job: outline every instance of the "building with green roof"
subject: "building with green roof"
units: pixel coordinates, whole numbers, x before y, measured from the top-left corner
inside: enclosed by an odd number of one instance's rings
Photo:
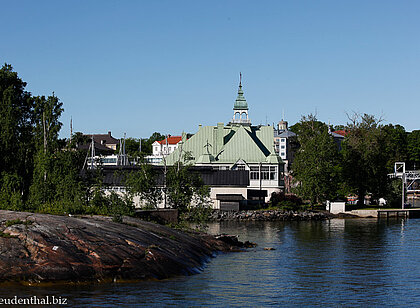
[[[272,192],[280,190],[282,181],[283,162],[280,157],[275,151],[274,144],[274,130],[272,126],[252,126],[248,114],[248,104],[244,96],[240,79],[237,99],[233,107],[234,114],[232,120],[226,125],[219,123],[215,126],[200,126],[197,133],[187,140],[185,134],[177,149],[165,158],[166,165],[172,165],[180,161],[184,164],[191,164],[198,167],[210,167],[214,170],[248,171],[248,185],[238,186],[231,186],[225,182],[221,185],[211,185],[211,197],[214,202],[214,207],[222,209],[237,209],[239,205],[255,199],[264,199],[268,201]]]

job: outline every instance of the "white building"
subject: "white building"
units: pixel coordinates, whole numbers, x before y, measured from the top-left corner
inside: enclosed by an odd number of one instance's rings
[[[146,162],[151,164],[156,165],[162,162],[164,157],[165,157],[174,152],[177,148],[179,143],[182,139],[182,136],[174,136],[168,135],[168,137],[163,140],[159,141],[155,141],[152,145],[152,155],[146,156],[145,158]]]

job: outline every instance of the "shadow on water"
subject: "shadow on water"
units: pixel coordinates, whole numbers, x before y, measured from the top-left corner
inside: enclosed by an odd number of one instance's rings
[[[163,306],[214,306],[218,307],[235,306],[241,307],[260,306],[420,306],[420,293],[418,289],[420,282],[420,272],[418,268],[420,220],[336,219],[319,222],[228,222],[211,224],[209,231],[213,233],[225,233],[239,235],[240,239],[255,242],[260,246],[241,253],[222,254],[211,260],[201,274],[158,281],[150,281],[134,283],[46,287],[16,287],[0,290],[0,295],[9,297],[16,294],[20,296],[58,296],[67,297],[71,307],[99,306],[104,307]],[[271,247],[276,250],[266,251],[263,247]]]

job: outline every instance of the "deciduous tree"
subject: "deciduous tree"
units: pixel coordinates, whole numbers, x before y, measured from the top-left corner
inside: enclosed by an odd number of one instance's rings
[[[298,183],[296,191],[302,198],[310,200],[312,204],[321,202],[336,197],[339,178],[338,149],[333,137],[329,134],[327,125],[318,121],[314,115],[303,116],[297,127],[298,141],[300,146],[295,156],[294,162],[292,166],[293,177]]]

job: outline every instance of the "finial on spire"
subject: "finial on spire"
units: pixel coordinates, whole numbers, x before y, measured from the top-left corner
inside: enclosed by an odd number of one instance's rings
[[[240,71],[240,80],[239,87],[241,87],[241,85],[242,73]]]

